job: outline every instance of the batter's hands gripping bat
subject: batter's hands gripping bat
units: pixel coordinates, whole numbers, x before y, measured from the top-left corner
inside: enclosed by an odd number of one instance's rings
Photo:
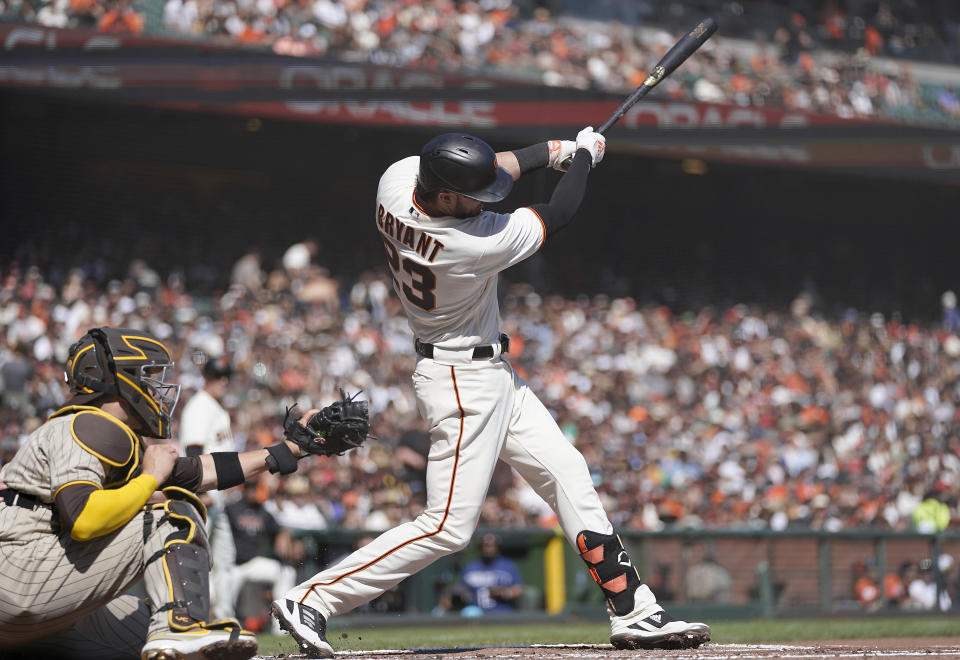
[[[628,110],[675,70],[710,38],[716,31],[718,26],[713,18],[709,17],[702,20],[682,37],[660,60],[641,85],[637,87],[596,131],[602,135],[617,122]]]

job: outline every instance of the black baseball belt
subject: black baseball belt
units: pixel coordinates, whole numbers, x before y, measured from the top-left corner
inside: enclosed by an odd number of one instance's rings
[[[39,506],[42,507],[51,508],[51,504],[44,502],[35,496],[23,493],[14,489],[9,489],[0,490],[0,497],[7,506],[18,506],[22,508],[33,510]]]
[[[495,356],[496,346],[492,344],[474,346],[472,354],[472,359],[490,359]],[[423,342],[417,338],[415,341],[415,352],[422,357],[432,359],[434,356],[435,345],[429,343]],[[510,337],[504,333],[500,333],[498,340],[501,347],[501,354],[507,354],[509,350]]]

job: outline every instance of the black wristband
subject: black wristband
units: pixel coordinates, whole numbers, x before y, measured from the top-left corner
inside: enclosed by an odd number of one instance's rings
[[[517,159],[521,173],[526,173],[533,170],[547,167],[549,163],[549,148],[547,142],[542,142],[524,148],[513,150],[514,155]]]
[[[268,456],[265,460],[266,465],[271,473],[290,474],[297,471],[298,463],[296,457],[285,442],[267,447]]]
[[[217,477],[217,489],[222,490],[245,483],[245,478],[239,456],[238,452],[214,452],[211,453],[215,466]]]

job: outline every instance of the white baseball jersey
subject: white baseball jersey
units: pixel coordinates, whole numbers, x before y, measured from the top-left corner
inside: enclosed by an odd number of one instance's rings
[[[417,204],[414,195],[420,160],[417,155],[399,161],[388,168],[380,180],[377,198],[377,221],[394,279],[394,286],[406,312],[412,331],[420,340],[445,349],[458,349],[496,342],[500,331],[500,316],[497,295],[497,277],[499,272],[529,257],[541,247],[545,238],[545,228],[540,218],[531,208],[521,208],[509,215],[485,211],[472,219],[430,217]]]
[[[229,415],[210,393],[201,389],[185,404],[180,423],[180,438],[182,450],[191,445],[202,445],[202,453],[223,452],[235,452],[237,448],[232,433]]]

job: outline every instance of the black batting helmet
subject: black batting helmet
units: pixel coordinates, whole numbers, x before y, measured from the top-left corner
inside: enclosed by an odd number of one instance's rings
[[[433,138],[425,144],[420,154],[418,185],[422,192],[431,192],[439,190],[448,190],[482,202],[495,202],[504,199],[513,187],[513,177],[505,170],[497,165],[495,152],[486,142],[470,135],[455,133],[446,133]]]
[[[169,438],[171,434],[171,417],[179,396],[180,385],[165,382],[166,370],[173,367],[170,351],[153,335],[142,330],[103,327],[92,329],[70,348],[65,376],[73,395],[67,404],[80,405],[94,402],[105,395],[117,396],[131,405],[154,438]]]

